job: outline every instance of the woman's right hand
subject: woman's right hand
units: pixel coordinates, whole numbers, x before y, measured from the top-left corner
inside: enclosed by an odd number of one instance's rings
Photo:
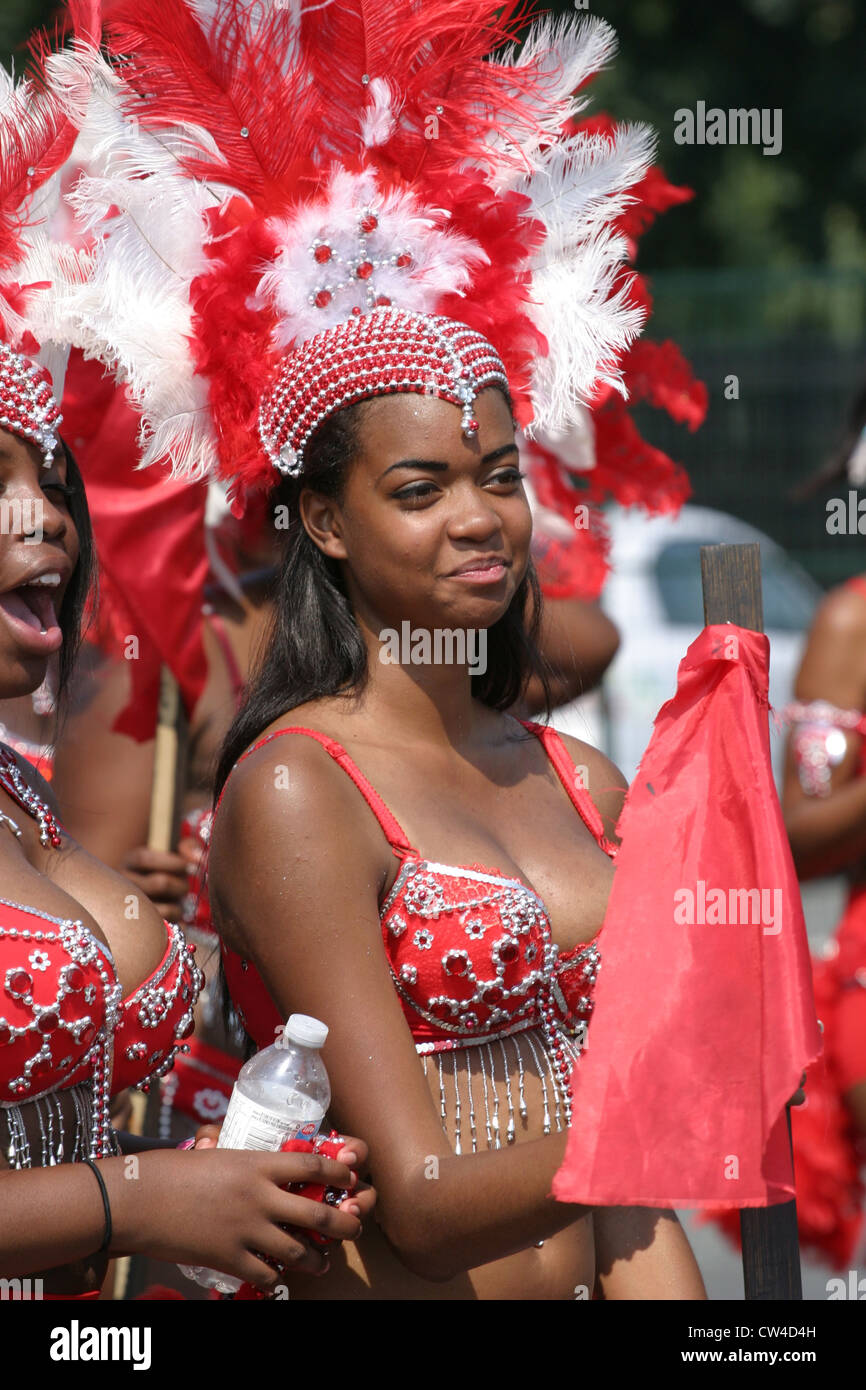
[[[374,1189],[361,1186],[341,1208],[311,1201],[282,1190],[290,1183],[321,1183],[339,1188],[357,1189],[357,1177],[346,1164],[312,1153],[265,1153],[204,1147],[185,1152],[162,1151],[141,1157],[137,1182],[120,1179],[111,1192],[112,1209],[119,1207],[112,1253],[144,1252],[167,1261],[205,1266],[233,1275],[269,1293],[291,1272],[322,1273],[327,1270],[327,1256],[281,1227],[290,1226],[315,1231],[334,1240],[356,1240],[362,1231],[360,1218],[371,1211],[375,1201]],[[280,1271],[265,1263],[263,1256],[278,1263]],[[353,1152],[365,1149],[353,1141]],[[131,1249],[126,1230],[132,1230]]]

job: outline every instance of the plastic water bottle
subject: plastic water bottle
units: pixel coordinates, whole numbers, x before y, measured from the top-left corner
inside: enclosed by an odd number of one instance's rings
[[[241,1069],[234,1087],[219,1137],[218,1147],[276,1152],[286,1140],[297,1138],[311,1140],[317,1135],[330,1103],[330,1086],[326,1070],[319,1054],[329,1032],[325,1024],[307,1015],[293,1014],[275,1043],[257,1053]],[[203,1286],[224,1293],[236,1292],[242,1281],[233,1276],[202,1267],[179,1266],[186,1276]]]

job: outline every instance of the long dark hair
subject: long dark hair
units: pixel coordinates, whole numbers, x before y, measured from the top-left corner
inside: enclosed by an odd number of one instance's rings
[[[849,461],[866,426],[866,381],[864,381],[849,408],[842,439],[822,466],[793,489],[790,495],[792,500],[798,502],[807,500],[827,486],[838,483],[846,478]]]
[[[306,486],[338,503],[342,500],[350,466],[359,448],[360,413],[365,403],[359,402],[328,417],[306,448],[303,479],[283,479],[273,495],[275,525],[287,521],[283,559],[274,592],[275,612],[261,658],[247,686],[243,702],[223,742],[216,771],[215,798],[219,795],[236,759],[271,722],[305,702],[341,693],[361,693],[368,677],[368,653],[348,600],[338,563],[325,556],[309,536],[301,521],[297,500]],[[491,708],[505,710],[515,704],[532,674],[540,679],[549,710],[551,699],[548,679],[536,644],[543,600],[531,561],[507,611],[488,631],[486,672],[471,677],[473,695]],[[532,617],[526,621],[530,596],[532,600]]]
[[[70,490],[67,496],[68,509],[78,537],[79,553],[78,562],[68,583],[58,615],[58,624],[63,635],[63,643],[60,649],[58,675],[58,713],[60,718],[65,708],[72,673],[87,626],[86,616],[93,611],[97,600],[98,579],[92,525],[82,475],[70,448],[64,444],[67,464],[66,476],[67,486]]]

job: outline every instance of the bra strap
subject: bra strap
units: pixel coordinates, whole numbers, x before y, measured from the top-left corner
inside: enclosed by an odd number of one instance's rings
[[[604,851],[612,856],[617,848],[607,838],[601,816],[584,785],[571,756],[557,731],[549,725],[541,725],[532,721],[519,720],[523,726],[538,737],[555,769],[563,786],[590,832]]]
[[[233,698],[236,706],[239,704],[244,685],[243,674],[224,620],[211,604],[205,603],[202,607],[202,614],[220,648],[227,670]]]
[[[401,858],[408,855],[419,857],[399,824],[382,799],[359,769],[342,745],[319,731],[299,726],[294,726],[277,730],[259,740],[241,755],[235,766],[258,749],[280,736],[292,734],[301,734],[315,739],[343,769],[356,785],[375,815],[394,853]],[[216,806],[215,814],[224,795],[226,782]]]

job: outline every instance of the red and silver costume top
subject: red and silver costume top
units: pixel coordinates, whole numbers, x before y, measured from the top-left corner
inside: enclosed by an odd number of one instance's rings
[[[31,1167],[32,1158],[19,1105],[44,1102],[49,1122],[47,1137],[40,1113],[45,1163],[62,1159],[63,1125],[58,1110],[55,1127],[51,1100],[56,1092],[74,1087],[76,1119],[75,1152],[96,1158],[114,1151],[108,1108],[110,1095],[131,1086],[146,1088],[151,1079],[168,1071],[193,1028],[193,1008],[204,979],[180,928],[165,922],[166,946],[157,968],[124,999],[111,951],[80,921],[59,918],[34,907],[0,898],[0,1109],[6,1113],[9,1136],[9,1159],[14,1167]],[[53,816],[25,782],[11,753],[0,749],[0,785],[25,811],[39,819],[43,842],[59,848],[62,835]]]
[[[373,811],[402,867],[379,909],[383,944],[393,982],[419,1054],[437,1053],[491,1042],[538,1027],[543,1031],[546,1051],[566,1097],[571,1064],[583,1041],[592,1008],[592,992],[600,961],[597,938],[562,953],[553,942],[549,916],[539,896],[520,880],[483,865],[455,866],[431,862],[413,848],[396,819],[341,745],[316,730],[298,727],[281,729],[254,744],[239,761],[276,737],[298,733],[316,739],[356,784]],[[260,1047],[271,1043],[281,1017],[252,963],[223,946],[225,974],[232,998],[245,1026]],[[558,734],[552,728],[521,721],[540,740],[572,802],[600,846],[613,858],[616,849],[606,838],[600,816]]]

